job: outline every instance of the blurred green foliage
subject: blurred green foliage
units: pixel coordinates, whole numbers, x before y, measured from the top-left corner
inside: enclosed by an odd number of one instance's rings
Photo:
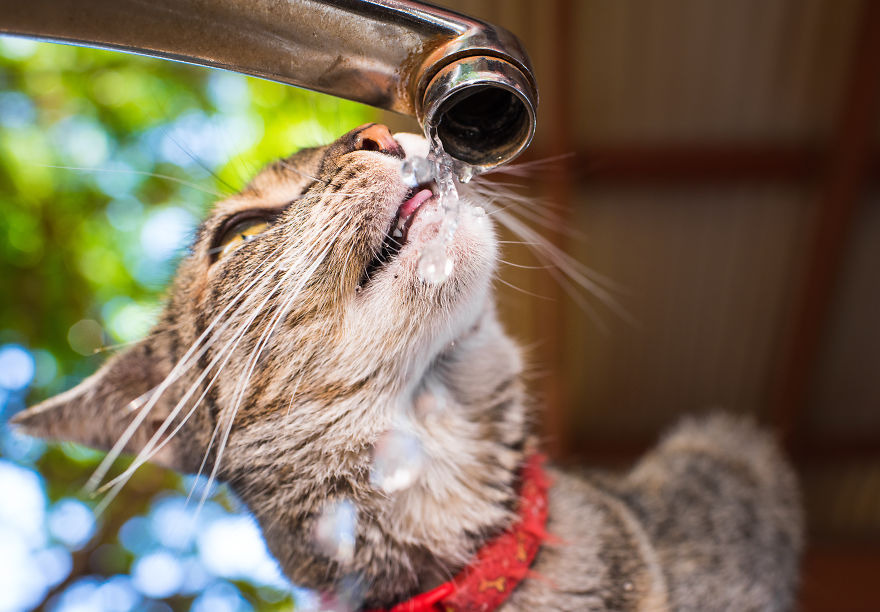
[[[162,236],[157,227],[170,220],[175,230],[200,218],[212,201],[241,187],[264,163],[301,147],[324,143],[374,116],[372,109],[330,97],[240,75],[132,55],[0,37],[0,212],[0,276],[6,296],[0,307],[0,341],[17,341],[37,351],[38,370],[33,399],[57,392],[96,367],[92,359],[83,359],[67,339],[72,326],[83,319],[98,322],[108,343],[128,342],[143,334],[155,312],[158,295],[174,268],[164,241],[158,252],[145,242]],[[88,332],[80,348],[89,348]]]
[[[21,346],[33,357],[34,371],[31,385],[18,391],[0,392],[1,423],[17,409],[73,386],[106,358],[101,348],[129,342],[145,334],[157,315],[163,289],[195,225],[213,201],[241,187],[265,162],[306,146],[323,143],[375,117],[375,111],[356,104],[252,78],[137,56],[0,37],[0,275],[3,297],[0,301],[0,346]],[[77,576],[119,574],[129,570],[136,556],[119,544],[119,529],[131,515],[147,513],[157,496],[180,495],[185,489],[179,476],[148,466],[133,480],[99,521],[94,538],[81,550],[74,550],[71,572],[49,595],[75,583]],[[71,444],[48,446],[17,440],[5,429],[1,454],[42,475],[47,505],[72,496],[82,499],[81,487],[101,456]],[[277,596],[259,597],[259,588],[244,580],[235,583],[255,609],[276,609],[280,604]],[[169,596],[162,605],[186,610],[196,594]],[[221,492],[220,505],[231,506]]]

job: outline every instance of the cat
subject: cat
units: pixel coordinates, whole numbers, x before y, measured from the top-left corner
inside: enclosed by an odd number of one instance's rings
[[[531,550],[512,548],[487,562],[506,564],[522,554],[517,576],[483,581],[479,590],[499,593],[501,610],[785,610],[793,606],[803,535],[797,481],[769,434],[744,419],[720,414],[684,421],[624,475],[581,475],[542,466],[518,348],[498,323],[491,284],[500,247],[476,192],[463,185],[461,216],[448,250],[453,269],[442,283],[424,283],[418,272],[419,249],[438,235],[440,205],[427,184],[413,190],[400,178],[403,159],[428,155],[426,140],[369,123],[325,146],[303,150],[264,169],[239,193],[216,204],[178,270],[159,321],[147,338],[117,355],[78,386],[19,414],[14,422],[28,434],[132,452],[183,472],[209,472],[226,481],[252,511],[284,572],[295,584],[328,591],[354,576],[364,609],[389,608],[439,587],[486,557],[510,536],[530,542]],[[376,444],[387,432],[403,428],[419,441],[424,463],[411,485],[389,493],[370,479]],[[346,558],[317,547],[313,535],[325,509],[336,501],[352,504],[357,516],[355,545]],[[492,609],[479,601],[447,603],[417,609]],[[549,516],[524,520],[525,505]]]

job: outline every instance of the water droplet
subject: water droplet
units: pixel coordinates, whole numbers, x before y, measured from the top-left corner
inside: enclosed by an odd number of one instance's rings
[[[363,609],[365,582],[363,576],[356,574],[348,574],[340,580],[332,591],[322,593],[319,601],[315,602],[316,606],[311,609],[305,608],[311,612],[355,612]],[[295,608],[299,611],[300,607]]]
[[[351,501],[346,500],[328,502],[324,508],[315,525],[313,535],[314,543],[321,552],[343,564],[348,564],[353,560],[355,551],[357,515],[356,509]]]
[[[441,395],[435,394],[431,392],[423,392],[414,400],[414,412],[417,417],[423,421],[426,426],[430,427],[437,416],[443,414],[447,407],[447,400]]]
[[[459,222],[460,204],[456,176],[460,182],[467,182],[478,173],[479,169],[449,157],[444,151],[439,136],[435,134],[431,140],[431,149],[427,158],[413,158],[402,163],[401,171],[404,181],[412,187],[433,179],[436,186],[436,194],[442,210],[442,216],[438,240],[423,249],[418,266],[419,277],[426,283],[437,284],[447,279],[453,270],[453,262],[447,253],[447,247],[452,243]],[[429,221],[423,216],[423,221]]]
[[[427,183],[433,179],[435,169],[434,166],[428,159],[420,157],[413,157],[403,162],[400,169],[402,179],[406,185],[414,188],[421,184]]]
[[[448,278],[452,271],[453,267],[452,259],[448,255],[444,244],[435,242],[426,246],[422,252],[418,264],[418,270],[419,276],[423,282],[430,284],[439,284]]]
[[[382,435],[374,447],[373,464],[371,474],[371,482],[389,494],[407,488],[413,484],[423,469],[425,458],[421,442],[414,434],[397,429],[392,429]]]
[[[445,218],[444,210],[436,207],[431,207],[426,210],[424,209],[420,209],[419,214],[419,218],[420,224],[427,225],[438,223],[442,223]]]
[[[480,173],[479,172],[478,168],[469,164],[463,163],[459,165],[458,172],[458,178],[461,183],[467,183],[475,176]]]
[[[439,172],[436,179],[438,191],[438,195],[444,208],[448,211],[457,212],[458,202],[459,198],[454,178],[450,172],[447,171],[443,172]]]
[[[296,607],[297,610],[302,610],[305,612],[354,612],[358,609],[353,606],[346,600],[333,593],[322,593],[319,601],[315,602],[313,607],[304,608]]]

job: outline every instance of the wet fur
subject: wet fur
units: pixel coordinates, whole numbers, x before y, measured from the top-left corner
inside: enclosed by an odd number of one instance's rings
[[[217,204],[179,270],[160,321],[146,340],[115,357],[83,384],[20,415],[16,420],[28,433],[110,449],[134,419],[143,418],[124,447],[134,454],[180,425],[181,429],[152,459],[183,471],[213,471],[232,486],[257,517],[270,548],[293,583],[320,589],[353,584],[367,607],[391,605],[447,579],[463,566],[482,543],[511,524],[516,504],[518,468],[535,447],[519,352],[496,318],[491,288],[498,248],[490,223],[467,205],[450,251],[455,264],[451,278],[435,287],[419,281],[416,271],[418,248],[437,232],[436,221],[416,219],[405,248],[368,280],[363,277],[408,189],[399,179],[400,156],[358,149],[355,131],[328,147],[306,150],[266,168],[239,194]],[[795,479],[769,437],[747,422],[721,415],[682,424],[626,475],[580,477],[553,469],[548,530],[555,537],[540,550],[533,572],[502,608],[506,610],[785,610],[792,606],[801,542],[801,516]],[[388,496],[370,483],[373,447],[383,431],[402,426],[420,437],[428,465],[412,487]],[[358,516],[357,545],[352,563],[338,563],[317,550],[309,535],[328,501],[353,500]],[[231,215],[260,208],[278,215],[260,237],[215,264],[210,249],[219,227]],[[425,142],[410,136],[399,137],[408,154],[425,154]],[[190,348],[196,347],[184,369],[178,366]],[[177,401],[189,396],[175,415]]]

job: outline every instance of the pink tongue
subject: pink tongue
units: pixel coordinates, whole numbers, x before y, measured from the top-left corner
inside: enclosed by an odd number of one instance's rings
[[[408,217],[425,202],[433,196],[432,190],[424,189],[417,193],[411,198],[405,201],[401,206],[399,210],[399,216],[402,220]]]

